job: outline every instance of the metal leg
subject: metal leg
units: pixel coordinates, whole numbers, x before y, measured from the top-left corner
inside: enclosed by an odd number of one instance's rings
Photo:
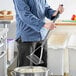
[[[7,51],[7,33],[6,31],[5,38],[6,36],[5,42],[5,46],[4,46],[6,53]],[[7,24],[3,24],[5,29],[6,27],[7,29]],[[5,75],[7,76],[7,67],[5,68],[6,70]],[[7,64],[7,52],[6,54],[6,66]]]

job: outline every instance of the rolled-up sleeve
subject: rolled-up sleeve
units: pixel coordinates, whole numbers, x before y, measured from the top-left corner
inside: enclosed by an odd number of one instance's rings
[[[47,3],[46,1],[45,10],[45,16],[49,19],[53,20],[55,17],[53,15],[56,10],[54,10],[51,8],[50,7]]]
[[[36,17],[36,16],[31,13],[33,12],[31,12],[29,7],[26,1],[26,0],[25,1],[24,3],[24,0],[14,0],[15,8],[21,20],[30,27],[36,31],[39,32],[42,27],[44,26],[45,22],[44,22]]]

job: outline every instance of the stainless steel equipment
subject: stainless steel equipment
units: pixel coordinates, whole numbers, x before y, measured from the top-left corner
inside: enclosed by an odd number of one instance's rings
[[[0,53],[0,76],[5,76],[6,72],[6,51],[4,51]]]
[[[24,67],[19,67],[14,69],[14,71],[12,71],[12,76],[48,76],[48,69],[44,67],[34,66],[28,66]]]
[[[0,25],[3,25],[1,26],[0,27],[0,76],[7,76],[7,34],[8,30],[7,25],[11,23],[11,21],[7,20],[0,20]]]

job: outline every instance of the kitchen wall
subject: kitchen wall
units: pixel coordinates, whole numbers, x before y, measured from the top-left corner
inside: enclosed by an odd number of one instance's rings
[[[48,3],[52,8],[57,9],[57,8],[59,4],[63,4],[64,6],[64,12],[59,19],[71,19],[72,14],[76,14],[76,0],[47,0]]]
[[[1,9],[14,10],[13,1],[14,0],[0,0],[0,11]]]
[[[0,0],[0,10],[10,10],[14,12],[14,9],[13,0]]]

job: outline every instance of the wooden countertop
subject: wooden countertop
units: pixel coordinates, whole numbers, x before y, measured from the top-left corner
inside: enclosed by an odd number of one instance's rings
[[[55,24],[57,25],[55,26],[76,26],[76,21],[68,20],[59,20],[58,21],[57,20]]]

